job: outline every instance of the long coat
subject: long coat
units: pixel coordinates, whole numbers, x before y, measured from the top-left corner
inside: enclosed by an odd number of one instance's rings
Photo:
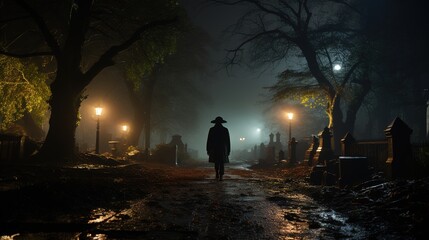
[[[209,162],[223,161],[224,163],[228,163],[229,161],[228,157],[230,153],[230,138],[228,129],[224,127],[220,124],[216,123],[209,131],[206,147],[207,153],[209,156]]]

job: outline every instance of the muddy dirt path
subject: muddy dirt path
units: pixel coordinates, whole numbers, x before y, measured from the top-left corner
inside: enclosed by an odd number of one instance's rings
[[[358,226],[346,224],[346,218],[331,210],[321,207],[310,198],[295,191],[284,189],[280,192],[269,186],[283,180],[267,177],[246,169],[230,167],[226,171],[224,181],[220,182],[214,179],[213,169],[209,168],[187,169],[169,169],[169,176],[167,181],[156,183],[150,194],[143,198],[132,202],[130,207],[111,216],[100,214],[98,219],[103,222],[98,225],[97,229],[86,235],[90,239],[112,236],[119,233],[144,233],[146,238],[161,239],[336,239],[340,238],[355,239],[361,239],[366,233]],[[104,210],[100,212],[109,212]]]
[[[64,202],[65,199],[87,197],[91,201],[68,201],[80,204],[85,208],[76,206],[75,210],[69,206],[56,211],[50,210],[49,203],[34,214],[23,212],[24,218],[12,217],[16,220],[2,226],[12,226],[17,229],[13,233],[1,236],[1,240],[12,239],[166,239],[365,239],[368,234],[358,223],[349,223],[346,217],[319,204],[303,191],[305,181],[283,179],[263,171],[253,171],[241,165],[227,167],[223,182],[214,179],[214,172],[211,167],[203,166],[187,168],[144,165],[122,168],[110,168],[94,170],[61,170],[59,174],[61,181],[57,179],[48,179],[42,186],[50,195],[38,201]],[[19,190],[17,196],[24,196],[34,202],[34,197],[42,196],[35,191],[33,196]],[[29,203],[24,201],[21,205],[15,205],[18,210]],[[2,223],[7,223],[9,218],[5,218]],[[21,226],[22,221],[27,224]],[[52,182],[56,184],[53,189]]]

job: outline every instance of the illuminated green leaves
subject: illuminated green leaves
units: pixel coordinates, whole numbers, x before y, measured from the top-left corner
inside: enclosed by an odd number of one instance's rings
[[[295,100],[304,106],[313,109],[319,107],[326,107],[327,102],[327,98],[326,94],[319,85],[310,72],[302,72],[291,70],[286,70],[279,74],[278,78],[278,82],[274,85],[267,88],[273,95],[273,100],[277,101],[285,99]]]
[[[40,124],[45,119],[48,108],[47,100],[50,95],[49,87],[46,83],[47,75],[39,72],[38,68],[33,64],[16,59],[7,57],[0,55],[0,126],[0,130],[4,130],[8,128],[10,124],[22,118],[25,112],[31,113],[32,117]]]

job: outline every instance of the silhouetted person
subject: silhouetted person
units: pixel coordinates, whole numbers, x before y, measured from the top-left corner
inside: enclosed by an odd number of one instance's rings
[[[228,163],[229,161],[228,157],[230,153],[230,138],[228,129],[221,124],[227,122],[223,118],[218,116],[215,120],[211,121],[211,122],[216,124],[210,128],[207,141],[206,149],[209,156],[209,162],[215,163],[216,179],[220,179],[218,180],[221,181],[224,174],[224,163]]]

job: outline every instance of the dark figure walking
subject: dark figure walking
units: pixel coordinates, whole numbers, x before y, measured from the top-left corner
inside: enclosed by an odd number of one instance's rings
[[[216,117],[216,119],[211,122],[216,124],[210,128],[207,141],[206,149],[209,156],[209,162],[215,163],[216,179],[220,179],[218,180],[221,181],[224,173],[224,163],[229,163],[228,157],[230,153],[230,138],[228,129],[221,124],[227,122],[221,117]]]

